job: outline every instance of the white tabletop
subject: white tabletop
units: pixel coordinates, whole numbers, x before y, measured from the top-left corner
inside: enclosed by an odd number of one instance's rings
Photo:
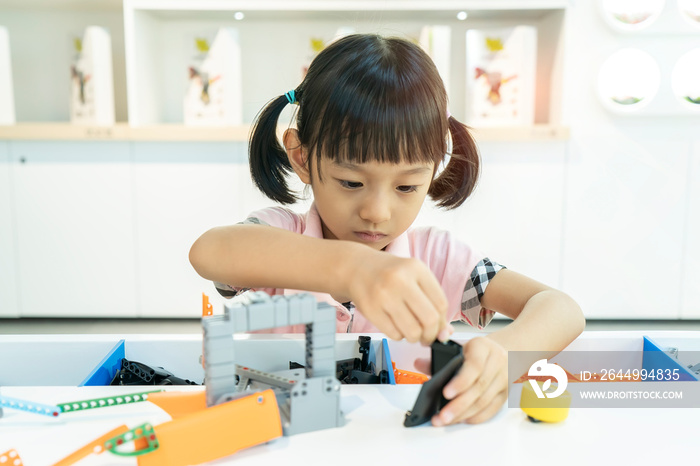
[[[444,465],[454,462],[472,465],[532,465],[553,464],[582,465],[635,464],[639,465],[693,463],[698,454],[695,448],[700,430],[700,409],[574,409],[564,422],[556,424],[531,423],[520,409],[504,407],[493,420],[477,425],[459,425],[436,429],[428,425],[412,428],[403,427],[404,413],[412,407],[420,387],[415,385],[371,386],[343,385],[341,392],[341,405],[348,421],[344,427],[279,438],[267,444],[254,447],[210,464],[265,465],[370,464]],[[0,421],[0,453],[12,448],[16,449],[27,466],[52,464],[102,434],[122,424],[132,427],[149,421],[155,425],[170,419],[161,409],[147,402],[64,414],[55,419],[7,409]],[[143,387],[2,387],[2,395],[49,404],[144,391]],[[109,465],[136,464],[136,460],[104,453],[80,460],[79,465]],[[170,387],[175,390],[201,390],[203,387]]]

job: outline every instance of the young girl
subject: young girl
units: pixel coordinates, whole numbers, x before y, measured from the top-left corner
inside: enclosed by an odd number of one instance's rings
[[[339,39],[322,51],[312,63],[299,87],[271,101],[258,117],[251,136],[249,150],[251,175],[257,187],[275,202],[292,205],[297,199],[286,183],[293,171],[313,192],[314,203],[307,213],[300,214],[278,206],[254,212],[241,224],[215,228],[204,233],[191,248],[190,261],[200,276],[213,281],[221,294],[230,297],[252,288],[278,295],[307,289],[337,307],[337,332],[381,332],[392,338],[427,344],[448,338],[453,328],[448,323],[459,319],[482,329],[497,311],[515,320],[501,330],[469,340],[464,346],[465,365],[442,391],[449,402],[433,420],[434,426],[464,421],[477,424],[497,414],[507,397],[507,350],[562,351],[584,328],[584,319],[578,305],[566,295],[499,265],[437,228],[411,228],[427,195],[447,210],[460,206],[472,192],[479,173],[479,155],[466,127],[448,114],[446,92],[435,65],[419,47],[405,40],[360,34]],[[297,127],[284,132],[282,149],[276,135],[279,115],[287,104],[298,104]],[[451,138],[450,160],[438,174],[438,168],[445,160]]]

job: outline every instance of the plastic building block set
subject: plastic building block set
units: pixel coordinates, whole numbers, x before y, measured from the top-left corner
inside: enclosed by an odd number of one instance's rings
[[[340,382],[336,379],[335,346],[335,308],[325,303],[317,303],[311,294],[270,297],[260,291],[249,295],[250,305],[226,305],[224,316],[213,316],[203,319],[204,356],[207,406],[211,407],[238,398],[248,390],[249,382],[270,387],[276,395],[285,435],[289,435],[321,429],[341,426],[344,421],[340,408]],[[306,324],[306,356],[304,376],[300,378],[293,375],[285,376],[236,367],[233,334],[297,324]],[[235,375],[240,376],[237,383]]]
[[[197,464],[228,456],[240,450],[285,436],[343,426],[346,421],[340,407],[341,384],[372,384],[423,383],[429,377],[397,369],[391,358],[386,339],[376,350],[369,336],[359,336],[357,357],[335,361],[335,308],[325,303],[318,303],[310,293],[271,297],[261,292],[249,292],[246,301],[226,303],[223,315],[214,315],[207,298],[203,296],[203,361],[205,391],[144,391],[114,396],[61,402],[52,405],[0,395],[0,417],[4,408],[52,417],[65,417],[70,422],[71,413],[120,406],[140,402],[149,402],[159,407],[169,415],[172,420],[158,424],[147,422],[131,428],[124,425],[89,440],[86,444],[57,463],[62,466],[73,464],[88,456],[108,452],[115,455],[134,457],[140,466]],[[289,361],[289,369],[269,372],[239,364],[234,335],[296,324],[306,325],[304,363]],[[124,340],[120,340],[82,382],[79,386],[134,385],[191,385],[196,383],[175,376],[165,369],[126,359]],[[419,420],[414,416],[412,426],[428,420],[437,403],[422,394],[414,410],[422,410],[427,414]],[[16,463],[20,465],[19,453],[13,450],[2,455]],[[435,388],[428,395],[433,396],[441,388],[434,383]]]
[[[4,410],[14,410],[61,419],[67,423],[80,412],[147,402],[157,406],[170,417],[169,421],[157,423],[148,420],[136,426],[121,425],[94,438],[88,438],[83,446],[56,463],[61,466],[73,464],[88,456],[106,452],[124,457],[133,457],[140,466],[197,464],[226,457],[244,449],[269,442],[276,438],[343,426],[346,422],[341,407],[341,384],[423,384],[413,407],[405,415],[404,426],[411,427],[427,423],[447,402],[441,391],[464,362],[461,344],[451,341],[445,343],[435,342],[431,347],[431,377],[397,368],[391,357],[387,340],[373,345],[369,336],[359,336],[357,340],[357,357],[336,360],[335,308],[325,303],[318,303],[310,293],[271,297],[261,292],[249,292],[246,299],[225,304],[223,314],[214,315],[207,298],[203,297],[203,349],[204,391],[154,390],[48,404],[0,395],[0,419]],[[269,371],[249,364],[250,350],[244,352],[236,343],[235,335],[300,324],[305,326],[303,361],[288,361],[289,369]],[[121,339],[79,385],[198,385],[166,370],[126,359],[125,342]],[[563,421],[569,411],[559,410],[555,413],[547,407],[526,411],[532,419],[553,422]],[[1,455],[7,464],[21,464],[18,451],[11,450]]]

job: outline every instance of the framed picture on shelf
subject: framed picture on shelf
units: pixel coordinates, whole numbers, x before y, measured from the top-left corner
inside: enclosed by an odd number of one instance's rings
[[[466,123],[473,126],[524,126],[534,124],[537,51],[537,29],[531,26],[516,26],[508,28],[480,29],[469,29],[466,34]]]
[[[71,94],[70,107],[71,123],[83,125],[108,126],[114,125],[115,120],[111,41],[109,32],[104,28],[97,26],[89,26],[85,31],[83,38],[75,40],[76,58],[71,67]]]
[[[0,125],[11,125],[15,124],[15,117],[14,94],[12,76],[12,71],[8,30],[4,27],[0,25]]]
[[[210,47],[200,39],[195,40],[199,52],[204,53],[204,57],[189,66],[189,81],[184,100],[184,124],[195,126],[233,126],[242,124],[241,55],[238,32],[235,28],[226,27],[219,29]]]

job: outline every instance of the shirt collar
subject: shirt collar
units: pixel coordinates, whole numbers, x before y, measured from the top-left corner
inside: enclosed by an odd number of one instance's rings
[[[321,220],[314,202],[306,216],[306,222],[302,234],[306,236],[317,238],[323,238],[323,233]],[[385,248],[385,251],[399,257],[410,258],[410,252],[408,236],[407,232],[404,232]]]

